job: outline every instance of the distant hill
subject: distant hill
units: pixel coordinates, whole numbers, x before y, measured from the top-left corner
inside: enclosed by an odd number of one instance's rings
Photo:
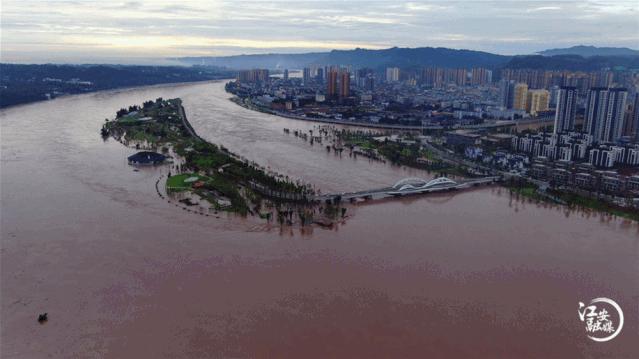
[[[583,71],[595,71],[604,68],[613,68],[618,67],[631,68],[635,69],[639,68],[639,56],[597,56],[585,57],[577,55],[561,55],[553,56],[530,55],[526,56],[515,56],[502,68],[524,69],[560,70]]]
[[[327,55],[327,52],[318,52],[314,53],[292,54],[264,54],[242,55],[214,57],[185,57],[173,59],[181,62],[186,65],[191,65],[214,66],[223,67],[231,69],[240,69],[263,68],[274,69],[281,68],[300,69],[311,64],[316,63]]]
[[[0,108],[25,103],[34,102],[69,94],[85,93],[103,90],[137,86],[222,79],[235,76],[235,72],[211,67],[153,66],[99,65],[55,65],[51,64],[33,65],[12,64],[0,63]]]
[[[283,54],[243,55],[219,57],[192,57],[178,58],[177,60],[190,65],[211,65],[237,69],[260,68],[279,69],[287,68],[298,69],[312,65],[351,65],[359,67],[368,67],[378,69],[393,66],[407,68],[431,66],[448,67],[480,67],[495,68],[507,63],[512,57],[478,51],[428,47],[416,48],[393,48],[378,50],[359,49],[349,50],[333,50],[329,52],[323,52],[299,54]]]
[[[386,67],[399,67],[403,69],[409,69],[433,66],[437,67],[460,68],[485,67],[490,69],[509,68],[523,68],[555,70],[591,71],[607,68],[621,67],[630,68],[639,68],[639,51],[625,48],[582,46],[576,46],[566,49],[557,49],[547,50],[538,55],[507,56],[478,51],[428,47],[412,48],[393,48],[378,50],[363,49],[359,48],[351,50],[333,50],[329,52],[318,52],[298,54],[271,54],[224,56],[220,57],[186,57],[174,59],[186,65],[211,65],[235,70],[255,68],[282,69],[299,69],[313,65],[351,65],[357,67],[367,67],[380,70]],[[571,51],[578,53],[562,54]]]
[[[639,50],[635,50],[623,47],[600,47],[579,45],[567,48],[559,48],[546,50],[538,52],[539,55],[547,56],[566,55],[577,55],[585,57],[602,56],[639,56]]]
[[[445,48],[434,48],[430,47],[412,48],[402,48],[394,47],[389,49],[379,50],[356,49],[354,50],[332,50],[324,60],[328,64],[350,64],[359,67],[364,67],[379,68],[391,66],[396,66],[402,68],[412,68],[429,66],[446,67],[452,68],[463,67],[467,68],[474,67],[481,67],[494,68],[502,65],[508,62],[511,57],[484,52],[469,50],[460,50]]]

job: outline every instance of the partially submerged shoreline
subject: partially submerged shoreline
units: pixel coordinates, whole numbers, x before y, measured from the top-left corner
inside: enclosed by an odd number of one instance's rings
[[[465,177],[474,177],[475,175],[471,169],[459,164],[454,166],[449,163],[432,151],[422,151],[411,148],[411,145],[400,141],[374,141],[372,133],[359,130],[343,130],[339,133],[336,132],[341,141],[339,146],[325,147],[339,151],[345,147],[350,148],[349,156],[361,155],[372,160],[380,160],[417,169],[421,169]],[[526,183],[526,186],[515,186],[508,184],[503,185],[513,193],[538,201],[551,204],[564,206],[571,209],[578,208],[627,219],[639,222],[639,213],[631,206],[625,207],[608,203],[595,198],[590,198],[574,192],[554,190],[538,193],[537,188],[533,183]],[[374,131],[393,130],[407,132],[409,140],[413,140],[411,133],[421,128],[401,126],[391,129],[371,124],[356,123],[310,118],[288,115],[275,111],[267,111],[255,106],[250,106],[235,95],[229,101],[247,109],[285,118],[319,123],[321,132],[322,123],[327,126],[331,124],[336,125],[353,126],[370,129]],[[312,140],[313,132],[299,135],[305,140],[304,136],[310,135]],[[285,128],[284,133],[291,133],[291,129]],[[298,137],[298,132],[293,129],[293,133]],[[408,155],[403,154],[408,150]]]
[[[313,122],[323,124],[330,124],[348,126],[374,128],[379,129],[413,131],[419,131],[423,128],[419,126],[401,125],[379,124],[372,123],[341,121],[339,120],[311,117],[303,117],[272,110],[268,110],[255,106],[251,106],[245,103],[238,97],[235,95],[230,100],[240,106],[250,110],[260,112],[266,114],[297,120]]]
[[[188,121],[179,98],[167,100],[159,98],[154,101],[147,101],[141,106],[134,105],[118,111],[114,120],[106,120],[101,132],[104,137],[113,137],[125,145],[139,149],[157,150],[171,159],[175,160],[166,179],[167,196],[188,206],[193,205],[193,200],[209,204],[209,209],[215,213],[219,211],[233,212],[242,216],[258,216],[269,222],[275,220],[281,224],[306,226],[314,223],[324,226],[332,226],[339,214],[344,219],[346,209],[337,202],[321,204],[315,202],[312,186],[269,171],[257,164],[243,159],[224,148],[210,143],[199,137]]]
[[[511,193],[522,196],[528,199],[565,207],[569,209],[578,209],[588,211],[592,211],[631,220],[639,223],[639,212],[629,207],[624,207],[612,205],[606,202],[583,196],[577,193],[567,192],[563,192],[552,190],[540,191],[537,187],[532,184],[527,184],[511,183],[506,185]]]

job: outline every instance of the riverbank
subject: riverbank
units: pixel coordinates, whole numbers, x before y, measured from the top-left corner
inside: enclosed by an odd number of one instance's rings
[[[241,98],[234,95],[231,99],[232,102],[247,109],[271,115],[278,116],[290,119],[306,121],[319,123],[341,125],[348,126],[395,130],[414,131],[420,131],[425,128],[421,126],[411,126],[393,125],[357,122],[343,121],[332,119],[298,116],[278,111],[274,111],[269,109],[265,109],[255,105],[246,104]],[[436,129],[444,129],[442,127]],[[434,127],[429,129],[435,129]]]
[[[421,132],[430,130],[431,131],[466,129],[488,129],[507,128],[507,127],[532,125],[540,123],[540,120],[506,121],[499,121],[492,123],[486,123],[478,125],[467,125],[463,126],[447,127],[435,125],[420,126],[406,125],[397,125],[378,123],[350,121],[339,120],[330,118],[311,117],[295,115],[287,112],[277,111],[253,104],[247,104],[244,99],[236,95],[229,91],[226,92],[234,95],[230,100],[238,105],[250,110],[291,119],[321,123],[360,127],[364,127],[380,129],[411,131],[417,131]],[[546,121],[551,123],[551,120]]]
[[[439,157],[434,151],[421,147],[421,139],[410,133],[400,136],[389,131],[375,130],[357,130],[345,128],[339,129],[334,126],[326,125],[319,125],[306,132],[294,129],[284,128],[284,134],[291,134],[312,145],[316,143],[325,147],[327,152],[333,151],[337,154],[347,153],[349,157],[356,159],[362,157],[373,161],[422,170],[442,176],[477,177],[477,173],[469,172],[463,167],[446,161]]]
[[[536,186],[529,183],[521,184],[507,183],[506,181],[505,186],[512,192],[527,198],[537,201],[563,206],[570,209],[577,209],[587,211],[589,210],[634,221],[639,223],[639,211],[631,207],[623,207],[613,205],[595,198],[587,197],[575,193],[571,193],[551,189],[541,190]]]
[[[465,178],[478,177],[477,169],[480,165],[461,159],[452,160],[452,155],[444,156],[443,151],[431,145],[424,147],[420,145],[420,139],[410,134],[394,135],[369,131],[342,129],[337,129],[331,126],[320,126],[306,132],[285,128],[284,133],[293,135],[312,144],[319,141],[320,145],[327,142],[326,149],[329,153],[332,150],[341,155],[342,151],[355,158],[360,156],[375,161],[389,162],[396,165],[431,171],[440,176],[449,176]],[[542,190],[532,183],[506,183],[502,184],[516,194],[541,202],[564,206],[571,209],[589,210],[628,219],[639,222],[639,213],[629,202],[627,207],[612,204],[608,201],[573,192],[568,189],[555,189],[549,188]],[[484,168],[485,172],[492,169]],[[496,168],[494,173],[500,173]]]
[[[78,93],[71,93],[59,95],[53,98],[37,100],[1,107],[0,110],[9,110],[18,109],[22,107],[40,103],[52,102],[69,98],[79,98],[83,96],[90,96],[98,94],[108,95],[115,94],[127,91],[138,90],[150,90],[162,88],[166,88],[168,86],[181,86],[211,83],[230,80],[227,78],[223,78],[219,79],[211,79],[203,80],[161,83],[145,85],[138,85],[124,86],[115,88],[103,89]]]
[[[0,108],[6,108],[16,105],[31,103],[71,95],[91,93],[105,90],[129,88],[150,85],[162,85],[180,82],[194,82],[216,80],[221,80],[233,75],[232,71],[214,68],[174,66],[115,65],[93,64],[78,65],[62,64],[20,64],[0,63],[0,71],[3,75],[0,81]]]

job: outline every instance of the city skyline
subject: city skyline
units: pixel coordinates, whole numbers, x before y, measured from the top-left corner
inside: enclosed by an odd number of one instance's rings
[[[51,62],[91,62],[146,63],[169,57],[190,56],[219,56],[258,53],[295,53],[360,48],[379,49],[393,47],[443,47],[476,50],[508,55],[533,53],[551,48],[586,45],[636,48],[639,41],[639,5],[636,1],[586,2],[567,1],[561,2],[529,1],[515,3],[495,1],[449,2],[392,2],[386,1],[364,2],[252,2],[234,3],[222,1],[186,1],[179,4],[166,1],[132,1],[103,4],[96,1],[11,1],[2,2],[2,61],[30,63]],[[22,16],[26,11],[31,15],[27,23]]]

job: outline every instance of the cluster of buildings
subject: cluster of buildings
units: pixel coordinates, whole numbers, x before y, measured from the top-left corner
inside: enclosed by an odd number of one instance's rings
[[[375,124],[406,125],[428,129],[458,128],[444,134],[446,146],[485,166],[485,170],[494,169],[563,186],[614,193],[637,190],[639,185],[637,170],[639,166],[639,96],[634,89],[639,83],[639,75],[635,72],[630,82],[617,71],[577,72],[504,69],[500,72],[501,80],[495,84],[492,71],[484,68],[467,69],[430,67],[419,69],[389,67],[377,70],[347,66],[314,66],[302,69],[302,77],[289,77],[286,70],[281,78],[269,77],[268,71],[259,69],[240,72],[235,83],[226,86],[248,104],[289,116]],[[496,133],[489,125],[503,119],[529,118],[542,124],[541,128],[554,124],[553,131],[521,134]],[[472,131],[459,126],[474,125]]]
[[[354,84],[361,88],[371,91],[375,88],[375,83],[380,84],[396,84],[401,82],[413,86],[419,85],[434,88],[442,88],[448,85],[465,86],[487,86],[492,84],[492,71],[485,68],[474,68],[470,69],[460,68],[446,68],[434,67],[424,68],[420,70],[408,70],[397,67],[386,67],[383,72],[379,73],[369,68],[361,68],[354,71],[351,66],[338,67],[332,66],[314,66],[303,69],[303,84],[307,85],[315,83],[326,83],[330,78],[330,72],[338,72],[345,71],[351,74],[354,79]]]
[[[238,93],[257,100],[258,105],[272,109],[290,111],[292,115],[327,117],[334,120],[350,119],[363,122],[436,126],[443,127],[482,123],[486,120],[511,119],[532,119],[554,124],[555,133],[582,131],[593,136],[593,143],[615,143],[625,138],[639,139],[639,101],[634,90],[629,91],[619,85],[639,86],[639,75],[630,71],[607,71],[584,72],[504,69],[499,72],[501,79],[496,85],[493,81],[493,72],[485,68],[443,68],[439,67],[411,68],[388,67],[383,69],[357,68],[350,66],[311,66],[303,69],[301,78],[288,76],[288,70],[284,70],[284,77],[270,78],[268,69],[241,70],[237,76]]]
[[[503,108],[521,111],[535,116],[539,113],[549,110],[550,98],[550,92],[545,89],[529,89],[527,84],[510,80],[502,80],[500,83],[500,103]]]
[[[617,142],[626,132],[626,116],[628,92],[625,88],[609,88],[602,87],[598,88],[592,88],[588,91],[587,100],[584,117],[585,121],[583,128],[583,132],[592,135],[596,142]],[[634,108],[634,116],[636,119],[639,115],[639,96],[636,96]],[[639,124],[633,124],[629,120],[630,127],[638,127]]]
[[[343,69],[330,69],[327,73],[326,86],[327,84],[326,94],[326,98],[333,99],[337,98],[342,99],[346,98],[350,96],[350,79],[351,75],[347,70]]]
[[[590,192],[597,191],[617,195],[628,192],[639,193],[639,176],[636,170],[639,166],[639,144],[628,143],[615,145],[607,144],[595,144],[591,135],[574,132],[561,134],[545,133],[518,135],[481,133],[477,131],[457,130],[446,133],[445,142],[449,148],[463,148],[464,157],[503,171],[516,174],[523,177],[547,182],[554,187],[571,187]],[[619,173],[626,171],[625,175]],[[620,168],[626,169],[620,172]]]
[[[634,93],[628,92],[625,86],[635,87],[638,85],[636,76],[629,71],[612,71],[608,70],[585,72],[536,70],[527,69],[504,69],[500,71],[501,78],[499,85],[502,108],[536,116],[540,115],[545,116],[551,109],[555,109],[557,120],[555,128],[558,132],[575,131],[576,118],[581,115],[581,109],[590,106],[591,112],[604,107],[594,107],[596,99],[591,100],[590,96],[602,93],[605,97],[604,102],[609,98],[617,104],[621,118],[627,110],[625,100],[621,97],[627,97],[629,103]],[[614,129],[614,123],[608,134],[596,134],[595,138],[606,138],[610,141],[622,136],[620,128]],[[625,121],[627,126],[631,126],[631,121]],[[595,131],[592,127],[589,131]]]
[[[497,92],[490,86],[470,86],[473,82],[484,83],[490,80],[490,72],[485,69],[458,70],[466,86],[448,85],[444,87],[434,87],[422,83],[418,84],[415,78],[406,79],[407,73],[396,67],[386,69],[383,77],[378,71],[368,68],[353,69],[349,66],[315,66],[302,69],[302,77],[294,75],[288,77],[288,71],[284,71],[283,76],[273,76],[265,80],[265,70],[250,70],[238,72],[237,81],[228,84],[227,89],[238,96],[246,103],[268,111],[285,111],[286,115],[321,118],[331,120],[365,122],[380,124],[415,126],[449,126],[480,123],[485,118],[489,118],[497,100]]]
[[[390,83],[402,80],[429,87],[436,88],[442,88],[448,85],[465,86],[486,86],[492,84],[492,71],[485,68],[474,68],[470,69],[462,68],[453,68],[431,67],[424,68],[418,71],[413,70],[407,71],[402,71],[396,67],[386,68],[386,82]]]
[[[354,78],[356,85],[369,90],[373,90],[375,83],[395,84],[402,82],[413,86],[420,85],[435,88],[442,88],[448,85],[465,86],[486,86],[491,85],[493,76],[491,70],[484,68],[474,68],[470,69],[462,68],[452,68],[430,67],[417,70],[400,69],[399,67],[388,67],[381,73],[369,68],[364,68],[353,70],[351,66],[338,67],[332,66],[325,66],[323,67],[316,66],[303,69],[303,84],[319,83],[326,82],[329,78],[329,72],[343,70],[349,72]]]
[[[621,194],[625,192],[639,193],[639,175],[624,176],[615,171],[600,170],[595,168],[588,164],[551,163],[542,161],[535,161],[530,168],[529,175],[534,179],[551,182],[556,187],[561,187],[574,189],[578,189],[590,192],[602,192],[617,195]]]
[[[270,78],[268,69],[252,69],[250,70],[243,70],[238,72],[237,81],[242,84],[247,83],[252,84],[256,83],[260,83],[264,84],[268,82]]]
[[[604,71],[583,72],[538,70],[530,69],[503,69],[501,72],[501,79],[508,82],[523,83],[532,89],[545,89],[549,90],[563,86],[569,86],[574,87],[584,93],[590,88],[595,87],[610,87],[615,83],[622,83],[626,82],[622,72]]]
[[[629,92],[624,88],[593,87],[588,90],[584,108],[582,132],[591,135],[594,143],[612,143],[619,142],[624,136],[639,139],[639,94],[635,94],[632,106],[628,106]],[[564,86],[557,91],[557,102],[554,129],[555,133],[571,132],[576,130],[577,103],[579,98],[577,88]]]
[[[593,136],[586,133],[571,132],[567,133],[547,133],[527,134],[513,137],[511,141],[511,151],[526,154],[533,158],[542,159],[547,161],[576,162],[584,162],[598,168],[611,168],[615,166],[639,166],[639,144],[635,143],[615,144],[600,144],[595,142]]]

